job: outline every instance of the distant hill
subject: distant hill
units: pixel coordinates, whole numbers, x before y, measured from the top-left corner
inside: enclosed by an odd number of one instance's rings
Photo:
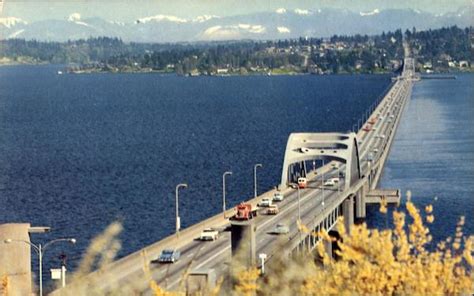
[[[393,31],[399,28],[403,30],[415,27],[420,30],[456,25],[462,27],[468,27],[474,25],[474,19],[471,12],[473,7],[463,7],[456,12],[439,15],[408,9],[375,10],[363,12],[354,12],[342,9],[325,9],[314,11],[300,9],[290,10],[282,8],[272,12],[266,12],[244,15],[224,17],[206,15],[191,19],[186,19],[170,15],[145,16],[129,23],[110,21],[99,18],[82,19],[79,14],[74,13],[63,20],[46,20],[34,22],[28,22],[15,17],[8,17],[0,18],[0,39],[22,38],[27,40],[34,39],[42,41],[62,41],[82,39],[101,36],[117,37],[127,42],[171,42],[250,39],[259,40],[269,40],[295,38],[300,36],[327,37],[334,35],[379,34],[384,31]]]

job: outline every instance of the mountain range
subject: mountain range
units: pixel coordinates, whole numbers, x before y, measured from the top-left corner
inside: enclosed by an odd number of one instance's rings
[[[344,9],[319,9],[315,11],[300,9],[289,10],[282,7],[274,11],[223,17],[212,15],[205,15],[190,19],[183,18],[171,15],[160,15],[146,16],[130,22],[121,22],[106,20],[97,17],[93,18],[81,18],[80,14],[74,13],[62,20],[44,20],[33,22],[29,22],[16,17],[6,17],[0,18],[0,39],[20,38],[29,40],[34,39],[42,41],[62,41],[82,39],[101,36],[116,37],[128,42],[173,42],[250,39],[261,40],[294,38],[303,36],[316,37],[328,37],[335,34],[340,35],[366,34],[371,35],[398,29],[410,29],[414,27],[418,30],[456,25],[462,27],[473,26],[472,7],[466,6],[454,12],[437,15],[412,9],[392,9],[361,12],[355,12]]]

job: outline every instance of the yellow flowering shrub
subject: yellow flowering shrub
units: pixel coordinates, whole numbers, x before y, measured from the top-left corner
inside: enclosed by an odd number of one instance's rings
[[[432,223],[434,218],[432,205],[425,206],[423,214],[409,199],[406,205],[406,212],[393,211],[393,229],[369,229],[366,224],[353,225],[349,231],[345,230],[343,218],[339,218],[337,225],[338,238],[332,237],[325,229],[315,234],[298,220],[298,230],[305,235],[316,236],[321,241],[312,252],[305,251],[291,258],[275,255],[268,264],[264,276],[256,267],[248,269],[238,264],[246,260],[235,260],[226,285],[221,278],[214,288],[201,291],[194,295],[390,295],[470,295],[474,293],[474,236],[464,237],[462,229],[466,219],[462,216],[457,224],[454,237],[438,243],[436,247],[427,248],[432,240],[429,230],[425,223]],[[189,295],[184,285],[180,285],[179,291],[166,291],[153,279],[148,256],[142,252],[144,279],[153,294],[158,296]],[[118,225],[112,225],[90,248],[93,254],[104,253],[101,249],[106,244],[116,252],[115,236],[122,228]],[[87,289],[75,288],[72,283],[69,287],[71,295],[100,295]],[[121,285],[117,287],[119,294],[133,294],[137,291],[134,286]],[[337,245],[334,258],[326,252],[325,244]],[[82,265],[89,268],[91,259],[86,255]],[[382,203],[380,212],[387,213],[387,204]],[[181,281],[184,284],[188,278],[185,272]],[[4,291],[6,283],[2,281]],[[84,268],[79,268],[82,273]]]
[[[9,295],[8,294],[9,286],[9,277],[6,275],[5,275],[1,277],[0,291],[0,295],[5,296]]]
[[[470,294],[474,292],[473,263],[474,237],[462,238],[463,217],[458,224],[454,241],[449,246],[445,243],[439,244],[437,249],[431,252],[426,250],[426,246],[431,240],[428,228],[424,225],[420,211],[409,201],[406,205],[407,213],[414,221],[406,226],[404,213],[396,211],[393,213],[394,223],[394,230],[369,230],[365,223],[351,227],[351,235],[347,234],[343,223],[338,223],[338,231],[341,237],[338,243],[339,248],[336,252],[338,260],[326,260],[327,255],[322,244],[318,245],[317,250],[322,259],[322,266],[315,265],[313,274],[308,276],[300,289],[300,293],[304,295],[457,295]],[[431,205],[425,208],[428,223],[433,222]],[[327,240],[326,234],[322,239]],[[460,250],[463,244],[465,249]]]

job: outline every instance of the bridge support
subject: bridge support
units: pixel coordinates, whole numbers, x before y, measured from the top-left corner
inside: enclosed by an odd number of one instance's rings
[[[232,257],[237,259],[240,264],[244,265],[245,268],[249,268],[255,266],[257,262],[256,245],[256,227],[253,220],[246,222],[231,222],[231,247]]]
[[[369,191],[369,185],[367,182],[357,193],[355,197],[355,215],[358,219],[367,217],[366,216],[366,197]]]
[[[344,221],[344,225],[346,229],[347,233],[350,233],[350,229],[351,227],[354,223],[354,196],[352,195],[342,202]]]

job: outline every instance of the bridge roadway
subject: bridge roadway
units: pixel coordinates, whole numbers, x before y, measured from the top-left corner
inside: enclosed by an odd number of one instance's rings
[[[173,235],[146,248],[146,259],[140,251],[123,258],[113,263],[105,269],[96,271],[89,275],[89,288],[101,293],[118,289],[124,294],[134,291],[146,294],[152,294],[143,273],[144,260],[150,261],[158,257],[162,249],[176,247],[181,251],[181,259],[173,264],[164,264],[150,263],[152,277],[162,287],[168,289],[177,289],[183,284],[182,279],[185,272],[202,269],[214,269],[218,275],[230,265],[231,252],[230,232],[221,232],[218,240],[206,242],[196,240],[201,230],[206,227],[213,226],[222,230],[229,225],[228,220],[223,218],[222,213],[184,231],[179,238]],[[405,104],[410,96],[412,84],[411,80],[403,75],[403,79],[397,79],[369,118],[378,118],[371,131],[358,130],[357,137],[359,144],[361,174],[367,175],[370,168],[375,168],[380,162],[384,162],[392,141]],[[257,227],[256,234],[257,254],[266,253],[269,261],[278,248],[287,246],[291,248],[300,243],[300,233],[297,228],[298,210],[298,195],[296,189],[286,188],[281,191],[284,196],[284,200],[278,204],[281,213],[274,216],[267,216],[260,212],[254,223]],[[328,188],[322,187],[322,177],[327,178],[338,175],[338,170],[333,167],[334,161],[317,170],[317,174],[312,173],[308,188],[300,190],[300,211],[303,224],[309,225],[331,207],[337,206],[341,197],[349,196],[350,192],[343,192],[344,179],[340,183],[340,187]],[[286,223],[289,227],[291,232],[287,235],[274,235],[270,233],[277,223]],[[265,197],[272,197],[275,190],[263,194],[251,202],[255,204]],[[233,214],[233,209],[226,212],[227,217]],[[57,290],[51,294],[61,295],[61,290]],[[375,188],[378,178],[369,187]],[[369,166],[369,153],[372,160]],[[345,165],[340,165],[341,170]]]

